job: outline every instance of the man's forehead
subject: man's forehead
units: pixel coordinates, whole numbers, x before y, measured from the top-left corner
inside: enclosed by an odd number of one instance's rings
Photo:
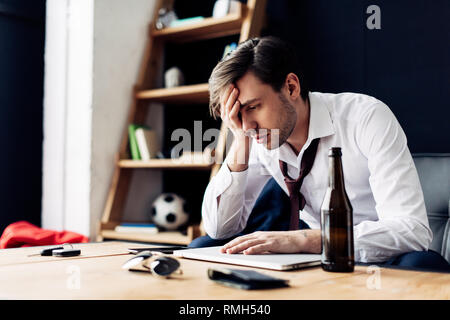
[[[236,81],[236,85],[239,89],[243,88],[242,89],[249,87],[259,87],[264,85],[264,83],[251,72],[250,71],[246,73],[241,77],[241,78]]]
[[[255,76],[250,72],[248,72],[241,78],[236,82],[236,86],[239,91],[239,95],[238,99],[241,105],[244,105],[255,102],[263,97],[265,92],[267,92],[267,87],[271,87],[262,82]]]

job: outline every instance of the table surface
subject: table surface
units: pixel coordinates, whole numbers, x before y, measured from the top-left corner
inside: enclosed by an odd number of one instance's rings
[[[137,299],[188,300],[267,300],[340,299],[450,299],[450,274],[444,273],[409,271],[386,268],[356,266],[354,273],[335,273],[325,272],[319,267],[289,271],[276,271],[185,259],[180,259],[183,274],[169,279],[158,278],[146,273],[130,272],[121,268],[122,264],[132,257],[126,250],[133,247],[149,247],[149,245],[115,241],[73,245],[75,249],[81,249],[81,256],[65,258],[55,257],[27,256],[38,252],[44,247],[36,247],[0,250],[0,299]],[[225,267],[256,270],[262,273],[289,280],[290,287],[286,288],[265,290],[242,290],[223,286],[208,279],[207,270],[211,267]]]

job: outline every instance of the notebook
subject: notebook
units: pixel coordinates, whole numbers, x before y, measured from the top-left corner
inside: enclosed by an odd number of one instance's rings
[[[224,263],[236,265],[248,266],[267,269],[278,270],[291,270],[320,265],[321,261],[321,254],[263,254],[255,255],[231,254],[221,253],[220,250],[221,246],[217,246],[215,247],[199,248],[174,251],[174,255],[179,257],[206,261]]]

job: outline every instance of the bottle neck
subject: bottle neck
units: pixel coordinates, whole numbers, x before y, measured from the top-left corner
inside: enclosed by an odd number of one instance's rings
[[[344,179],[342,167],[342,161],[340,156],[330,156],[329,159],[329,188],[334,189],[338,189],[343,190],[345,189],[344,184]]]

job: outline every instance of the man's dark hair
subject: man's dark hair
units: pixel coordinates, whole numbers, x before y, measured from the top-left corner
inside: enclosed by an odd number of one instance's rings
[[[235,83],[249,71],[253,73],[260,81],[271,86],[277,93],[281,90],[289,73],[295,73],[299,79],[301,88],[301,96],[303,100],[307,100],[309,90],[305,81],[303,73],[301,71],[299,61],[294,49],[286,42],[278,38],[272,37],[265,37],[261,38],[254,38],[247,40],[239,45],[235,50],[223,58],[216,66],[212,72],[209,80],[210,110],[211,115],[215,118],[220,115],[220,95],[230,84]]]

